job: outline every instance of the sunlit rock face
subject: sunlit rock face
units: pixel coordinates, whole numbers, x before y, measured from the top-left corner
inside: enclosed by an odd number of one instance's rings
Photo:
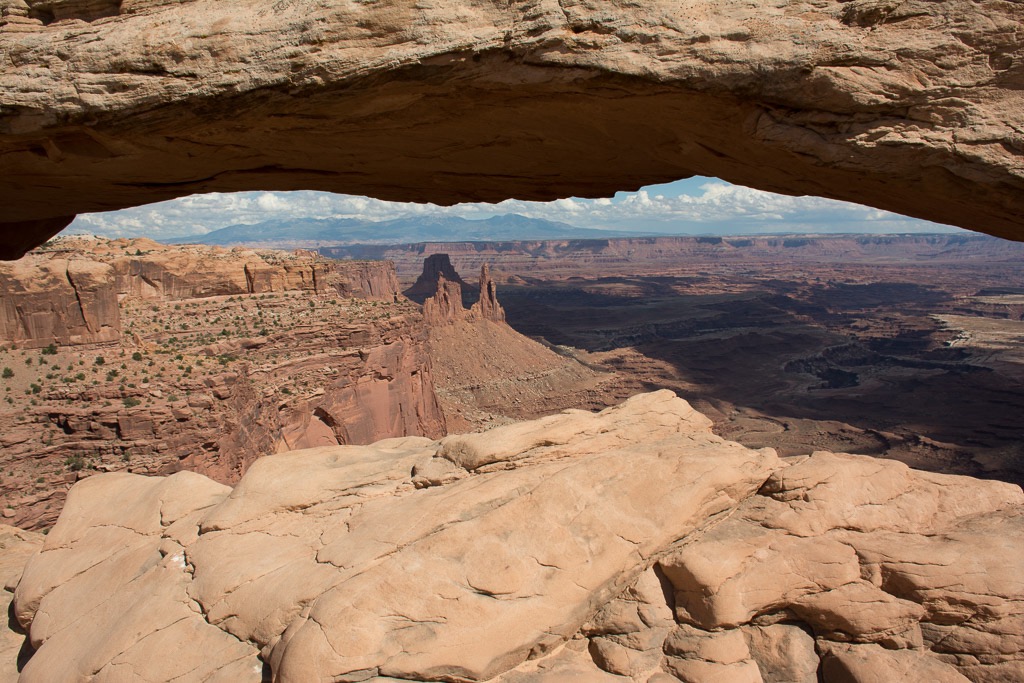
[[[771,191],[836,197],[1012,238],[1024,238],[1024,104],[1019,3],[853,1],[789,2],[542,2],[324,3],[296,0],[260,5],[240,0],[4,1],[0,5],[0,161],[3,232],[0,255],[14,258],[83,212],[114,209],[207,191],[320,189],[398,200],[439,202],[596,196],[700,173]]]
[[[333,446],[268,456],[257,460],[233,490],[189,471],[159,479],[118,472],[90,477],[72,488],[63,513],[17,583],[11,613],[35,650],[18,679],[23,683],[82,680],[172,681],[375,681],[668,683],[672,681],[788,682],[929,680],[950,683],[1020,681],[1024,672],[1023,494],[1017,485],[912,471],[901,463],[825,452],[781,460],[772,449],[752,450],[711,434],[709,420],[668,391],[639,395],[597,414],[576,410],[469,435],[391,439],[368,446]]]

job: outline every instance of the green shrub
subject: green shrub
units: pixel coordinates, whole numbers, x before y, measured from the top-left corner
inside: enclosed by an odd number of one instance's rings
[[[14,377],[14,371],[9,367],[4,367],[2,373],[2,378],[7,379]]]
[[[81,455],[71,455],[66,458],[64,462],[65,467],[71,471],[75,472],[80,471],[86,467],[86,461]]]
[[[140,400],[134,397],[129,396],[122,399],[123,404],[127,408],[131,408],[137,406],[141,404]]]
[[[51,344],[43,348],[41,352],[44,355],[56,355],[57,351],[57,348],[55,344],[51,343]]]

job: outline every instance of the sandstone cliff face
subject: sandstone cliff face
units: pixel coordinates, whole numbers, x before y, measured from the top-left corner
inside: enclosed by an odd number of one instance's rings
[[[369,447],[320,448],[261,458],[232,490],[189,472],[162,479],[116,474],[93,477],[72,489],[66,510],[17,586],[13,611],[36,651],[21,674],[22,683],[110,676],[128,668],[139,681],[166,681],[185,675],[204,680],[261,681],[264,662],[278,681],[498,680],[507,683],[555,681],[816,681],[878,680],[1017,681],[1022,674],[1024,495],[1017,486],[912,471],[897,463],[826,453],[781,461],[771,449],[754,451],[711,435],[710,422],[668,391],[639,396],[597,415],[576,411],[460,437],[391,439]]]
[[[399,299],[401,290],[393,263],[382,261],[362,262],[333,264],[324,277],[323,286],[331,288],[341,296],[358,298],[373,301],[382,301],[393,302]]]
[[[422,260],[422,266],[419,258],[415,259],[416,268],[420,269],[420,273],[414,284],[403,292],[408,297],[413,300],[422,302],[442,289],[439,283],[442,278],[448,283],[457,284],[460,288],[466,285],[452,264],[448,253],[433,253]]]
[[[0,610],[8,614],[13,596],[13,591],[21,576],[26,562],[41,548],[44,538],[42,534],[27,531],[0,523],[0,603]],[[17,683],[20,669],[27,659],[28,652],[24,647],[25,635],[16,625],[9,622],[0,627],[0,680],[4,683]]]
[[[658,270],[677,265],[681,260],[694,261],[759,262],[880,263],[906,261],[935,262],[1019,261],[1024,258],[1024,244],[995,239],[986,235],[810,235],[795,237],[744,236],[740,237],[661,237],[457,243],[419,243],[399,245],[361,245],[322,247],[319,251],[330,258],[363,258],[392,260],[400,278],[410,278],[420,273],[425,253],[428,259],[441,253],[447,254],[455,268],[468,272],[477,271],[485,263],[502,272],[523,275],[537,270],[554,268],[577,270],[611,267],[621,273],[628,269],[633,271]]]
[[[373,443],[383,438],[405,436],[441,436],[446,432],[445,419],[435,395],[430,362],[425,347],[425,338],[415,318],[376,325],[337,325],[333,331],[319,330],[313,333],[281,335],[261,350],[263,358],[282,346],[320,351],[301,360],[280,365],[263,363],[231,379],[224,387],[213,386],[214,399],[219,399],[214,420],[199,418],[198,431],[183,441],[194,445],[205,434],[214,440],[201,450],[193,450],[181,462],[181,467],[210,476],[221,482],[235,483],[255,460],[265,454],[320,446]],[[315,376],[319,383],[309,396],[276,395],[268,389],[296,376]],[[165,425],[171,434],[188,427],[179,423]]]
[[[0,462],[5,475],[0,483],[0,499],[11,508],[10,522],[26,528],[41,528],[54,523],[68,485],[96,470],[126,470],[143,474],[166,474],[182,468],[201,472],[219,481],[233,484],[260,455],[313,446],[367,443],[394,436],[415,435],[439,437],[446,433],[446,420],[437,399],[422,317],[409,309],[402,314],[371,321],[366,316],[326,315],[319,325],[274,333],[262,339],[224,341],[207,350],[208,356],[188,354],[189,371],[176,378],[135,380],[134,365],[146,367],[150,358],[170,372],[156,351],[148,351],[141,361],[128,360],[122,373],[135,387],[110,381],[94,386],[64,385],[38,393],[39,404],[12,411],[0,410],[2,456]],[[46,484],[32,483],[38,478],[46,478]]]
[[[41,254],[1,268],[0,341],[13,341],[20,347],[0,349],[4,367],[15,367],[13,378],[3,378],[9,400],[0,409],[0,504],[10,522],[34,530],[54,523],[69,484],[96,471],[127,470],[144,474],[165,474],[185,467],[225,482],[233,482],[262,454],[316,445],[366,443],[393,436],[443,436],[446,421],[435,393],[426,333],[418,306],[401,299],[393,266],[388,263],[330,263],[315,255],[189,247],[166,247],[147,240],[73,241],[80,251]],[[27,350],[57,343],[56,353]]]
[[[115,341],[120,337],[121,326],[113,268],[109,265],[81,258],[44,260],[24,260],[0,267],[0,342],[11,342],[29,347],[42,347],[54,342],[65,344],[79,344]]]
[[[209,297],[292,292],[340,296],[379,301],[396,301],[400,291],[393,266],[385,262],[327,262],[312,252],[290,255],[280,252],[202,247],[168,247],[149,240],[88,241],[76,238],[65,242],[73,248],[44,251],[12,264],[0,265],[0,342],[12,342],[35,346],[102,343],[119,340],[121,329],[119,302],[129,299],[159,303]]]
[[[409,201],[460,202],[612,195],[615,191],[702,174],[766,190],[838,198],[1019,239],[1024,183],[1021,8],[1019,2],[877,2],[873,0],[806,2],[532,2],[326,4],[296,0],[255,11],[242,0],[5,1],[0,45],[9,63],[0,76],[4,107],[0,115],[0,202],[4,207],[3,255],[9,259],[63,227],[75,213],[113,209],[200,192],[252,189],[320,189]]]

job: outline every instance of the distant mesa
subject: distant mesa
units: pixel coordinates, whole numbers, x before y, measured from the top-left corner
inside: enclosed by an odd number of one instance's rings
[[[320,295],[335,295],[380,301],[395,301],[400,292],[395,270],[385,262],[333,262],[307,250],[292,253],[209,247],[169,247],[147,239],[92,240],[70,238],[15,262],[0,266],[0,342],[13,342],[29,347],[43,347],[50,344],[71,345],[118,341],[122,330],[118,303],[127,298],[158,302],[231,295],[277,293],[292,291]]]
[[[466,285],[454,268],[447,252],[429,255],[423,262],[423,271],[414,284],[403,292],[405,296],[422,304],[426,299],[433,296],[438,292],[440,278],[444,278],[445,282],[456,284],[461,287]]]

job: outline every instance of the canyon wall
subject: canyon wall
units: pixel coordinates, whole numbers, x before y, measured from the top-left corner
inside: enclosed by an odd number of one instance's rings
[[[89,242],[87,253],[73,248],[80,239],[74,237],[61,248],[40,252],[14,263],[0,265],[0,343],[11,342],[29,347],[101,343],[119,340],[122,328],[118,304],[126,299],[160,303],[207,297],[290,292],[340,296],[381,301],[394,301],[400,292],[394,269],[385,262],[328,262],[312,252],[294,253],[201,247],[167,247],[145,239]]]
[[[75,240],[67,242],[76,247],[41,253],[0,267],[0,340],[11,343],[0,350],[7,401],[0,406],[0,507],[5,520],[28,529],[52,525],[69,484],[96,471],[128,471],[153,475],[191,468],[225,482],[234,482],[259,455],[315,445],[366,443],[389,437],[412,435],[438,437],[446,433],[446,420],[436,396],[424,322],[419,307],[401,298],[392,263],[329,262],[314,254],[194,247],[165,247],[146,240]]]
[[[400,278],[407,280],[419,273],[423,259],[446,253],[455,268],[468,272],[476,271],[485,263],[504,273],[526,278],[539,267],[549,270],[560,267],[566,270],[627,265],[637,269],[653,269],[676,263],[680,259],[739,262],[746,260],[762,262],[788,261],[897,263],[903,261],[931,262],[1012,261],[1024,258],[1024,245],[980,235],[930,235],[819,235],[700,237],[689,236],[490,242],[421,243],[395,245],[357,245],[322,247],[319,251],[329,258],[386,259],[394,262]]]
[[[109,342],[119,340],[121,328],[114,268],[109,265],[84,259],[31,259],[0,265],[0,343],[12,342],[32,347],[46,346],[51,343],[76,344]]]
[[[404,201],[440,203],[603,196],[699,174],[790,195],[818,194],[1020,240],[1024,203],[1022,12],[1019,2],[892,2],[825,0],[818,2],[583,2],[373,3],[327,3],[293,0],[258,9],[241,0],[136,0],[89,2],[5,0],[0,18],[0,46],[8,62],[0,77],[0,203],[4,209],[0,256],[12,259],[64,227],[78,213],[109,210],[203,192],[316,189]]]

